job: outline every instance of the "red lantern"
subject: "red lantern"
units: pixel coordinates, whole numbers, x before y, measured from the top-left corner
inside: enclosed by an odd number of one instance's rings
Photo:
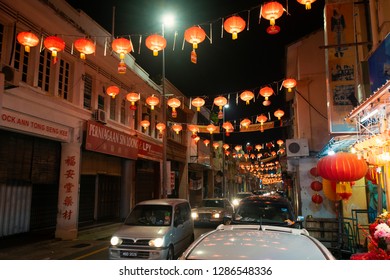
[[[249,104],[250,100],[252,100],[254,97],[254,93],[250,91],[246,90],[244,91],[240,94],[240,98],[244,101],[247,103],[245,104]]]
[[[312,202],[318,205],[322,203],[323,201],[323,200],[322,196],[316,193],[316,195],[315,193],[312,197]]]
[[[30,47],[34,47],[38,45],[39,41],[39,39],[34,33],[30,32],[20,32],[19,34],[18,32],[17,38],[18,42],[25,47],[25,52],[30,52]]]
[[[182,125],[180,124],[176,124],[172,125],[172,130],[176,132],[176,134],[180,134],[179,133],[182,129]]]
[[[136,110],[137,106],[136,108],[135,102],[136,102],[140,99],[140,95],[139,93],[131,92],[126,95],[126,99],[130,102],[131,102],[131,104],[130,109],[132,110]]]
[[[156,127],[160,133],[161,135],[163,132],[163,131],[166,127],[166,125],[165,124],[160,122],[161,123],[157,123],[156,126]]]
[[[56,36],[49,36],[44,40],[44,44],[45,48],[51,51],[51,54],[53,59],[53,63],[54,65],[57,61],[57,56],[58,52],[63,51],[65,48],[65,41],[60,38]]]
[[[263,114],[262,114],[257,117],[257,121],[260,122],[260,131],[263,132],[264,130],[263,126],[264,122],[265,122],[269,119]]]
[[[295,87],[297,83],[295,79],[291,78],[288,78],[284,80],[282,84],[283,86],[283,87],[287,88],[288,92],[292,92],[292,88],[294,88]]]
[[[248,119],[247,118],[243,119],[240,123],[240,125],[244,127],[244,128],[248,128],[251,123],[252,122]]]
[[[150,96],[146,99],[146,103],[150,106],[151,106],[151,110],[154,110],[154,107],[159,104],[159,100],[160,102],[159,98],[158,98],[153,95],[151,96]]]
[[[95,51],[96,47],[94,42],[88,39],[84,38],[79,38],[81,39],[77,39],[74,43],[75,48],[80,52],[80,58],[84,60],[86,57],[86,55],[93,54]]]
[[[193,45],[193,49],[197,49],[198,48],[198,44],[204,41],[206,37],[206,33],[205,32],[202,28],[197,26],[193,26],[185,30],[184,36],[185,40]]]
[[[274,92],[273,89],[267,86],[262,88],[261,87],[259,94],[263,96],[266,99],[264,100],[268,100],[270,96],[272,96]]]
[[[224,27],[225,31],[232,34],[232,38],[233,40],[237,39],[238,33],[242,32],[245,28],[246,24],[244,20],[239,16],[232,16],[230,17],[224,21]]]
[[[158,56],[158,52],[162,50],[166,47],[167,42],[165,38],[162,36],[157,34],[153,34],[153,35],[148,36],[145,41],[146,46],[151,50],[153,51],[153,55],[156,56]]]
[[[191,104],[198,109],[196,110],[199,111],[200,111],[200,108],[205,104],[205,100],[203,98],[197,97],[196,98],[192,100]]]
[[[142,120],[140,123],[140,124],[145,130],[150,126],[150,122],[147,120]]]
[[[282,119],[280,118],[284,116],[284,111],[280,109],[279,109],[274,112],[274,116],[278,118],[278,120]]]
[[[230,132],[234,131],[234,127],[231,122],[227,121],[228,122],[223,123],[222,127],[224,128],[226,132],[226,136],[229,136],[230,134]]]
[[[261,11],[261,16],[266,19],[270,21],[270,25],[272,26],[275,25],[275,20],[279,18],[283,15],[284,9],[282,5],[276,1],[271,1],[273,2],[270,2],[263,4]]]
[[[215,133],[213,132],[216,131],[217,127],[215,125],[211,124],[206,127],[207,131],[209,131],[210,135],[211,134]]]
[[[311,188],[312,190],[317,192],[322,190],[323,188],[322,183],[318,181],[313,181],[311,184]]]
[[[171,107],[172,109],[172,117],[175,118],[177,117],[177,113],[176,108],[180,107],[181,103],[181,101],[179,99],[175,98],[171,98],[167,101],[167,105]]]
[[[364,159],[360,159],[354,154],[344,152],[340,152],[333,155],[326,156],[320,159],[317,166],[318,175],[324,178],[332,181],[341,182],[349,182],[358,180],[364,176],[367,172],[368,168],[367,164]]]
[[[119,54],[121,60],[123,60],[126,54],[133,50],[133,46],[130,40],[129,40],[125,38],[116,38],[118,39],[114,39],[112,43],[112,48],[115,52]]]
[[[115,98],[116,95],[118,95],[120,90],[119,87],[115,86],[109,86],[106,90],[107,95],[112,96],[110,97]]]
[[[318,175],[317,169],[318,168],[314,167],[309,170],[311,171],[309,171],[312,176],[317,177]]]
[[[225,97],[221,96],[214,98],[214,104],[219,107],[220,112],[219,110],[218,117],[219,119],[223,119],[223,113],[222,109],[227,103],[227,99]]]

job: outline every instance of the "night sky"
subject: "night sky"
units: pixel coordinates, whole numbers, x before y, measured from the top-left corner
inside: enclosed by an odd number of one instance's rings
[[[74,7],[83,11],[110,32],[114,30],[114,36],[131,36],[135,51],[132,53],[137,63],[149,73],[153,80],[161,77],[162,64],[161,55],[154,57],[144,42],[147,36],[154,33],[161,33],[162,15],[169,13],[175,16],[175,27],[165,28],[165,35],[167,39],[166,56],[166,78],[188,97],[204,96],[208,106],[212,110],[217,111],[212,105],[214,98],[220,95],[230,98],[230,108],[226,109],[225,120],[238,124],[244,117],[255,121],[257,114],[273,115],[273,111],[280,108],[287,112],[284,102],[284,90],[279,91],[281,83],[285,77],[286,47],[305,36],[324,27],[323,10],[325,0],[318,0],[312,4],[312,10],[306,10],[304,5],[300,4],[295,0],[279,0],[286,10],[276,23],[281,29],[277,35],[270,35],[265,31],[270,22],[263,18],[259,19],[260,7],[266,1],[238,0],[197,0],[193,1],[183,0],[168,1],[160,0],[135,1],[131,0],[117,0],[98,2],[91,0],[66,0]],[[232,133],[226,141],[228,143],[261,143],[286,138],[281,127],[262,132],[248,133]],[[184,30],[196,24],[205,30],[212,43],[207,39],[198,45],[197,53],[197,64],[190,63],[191,44],[183,42]],[[222,21],[232,15],[240,15],[249,24],[249,28],[238,34],[238,40],[232,40],[231,34],[224,32],[221,39]],[[259,89],[264,86],[271,86],[276,93],[271,99],[271,106],[262,106],[263,97],[258,95]],[[257,99],[248,106],[241,100],[236,105],[236,96],[245,90],[253,90]],[[139,38],[142,34],[142,44],[139,52]],[[177,31],[176,42],[173,35]],[[112,22],[115,13],[114,27]]]

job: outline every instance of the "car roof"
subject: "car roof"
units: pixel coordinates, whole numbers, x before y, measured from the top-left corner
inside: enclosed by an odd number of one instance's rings
[[[277,195],[266,195],[268,196],[260,195],[253,195],[243,198],[241,201],[241,203],[250,202],[257,202],[255,201],[262,202],[277,202],[290,204],[289,200],[287,198]]]
[[[335,259],[325,246],[316,239],[311,237],[305,229],[295,229],[282,227],[272,226],[246,225],[221,225],[216,229],[204,234],[197,239],[185,252],[182,257],[189,260],[204,259],[214,260],[218,259],[231,260],[253,260],[257,259],[280,260],[318,260]]]
[[[169,205],[174,206],[178,204],[184,203],[188,203],[189,202],[185,199],[170,198],[166,199],[159,199],[147,200],[139,202],[137,205]]]

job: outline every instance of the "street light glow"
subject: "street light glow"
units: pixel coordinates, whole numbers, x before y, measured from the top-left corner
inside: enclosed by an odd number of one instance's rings
[[[167,14],[165,15],[164,15],[162,19],[162,23],[167,27],[172,27],[174,24],[174,16],[171,14]]]

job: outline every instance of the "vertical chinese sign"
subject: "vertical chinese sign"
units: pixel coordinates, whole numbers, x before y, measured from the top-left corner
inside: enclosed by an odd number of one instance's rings
[[[58,206],[57,222],[56,237],[64,240],[68,240],[77,238],[78,220],[78,211],[79,187],[78,189],[80,173],[79,175],[80,163],[80,143],[63,143],[62,146],[61,165],[60,170],[60,182]]]
[[[328,111],[330,126],[330,132],[335,133],[356,132],[357,129],[355,125],[346,121],[345,118],[353,108],[357,106],[358,102],[356,88],[356,82],[357,76],[356,71],[357,67],[356,62],[355,39],[354,38],[353,3],[336,3],[326,5],[325,15],[326,19],[325,38],[326,48],[328,87],[328,98],[329,102]]]

